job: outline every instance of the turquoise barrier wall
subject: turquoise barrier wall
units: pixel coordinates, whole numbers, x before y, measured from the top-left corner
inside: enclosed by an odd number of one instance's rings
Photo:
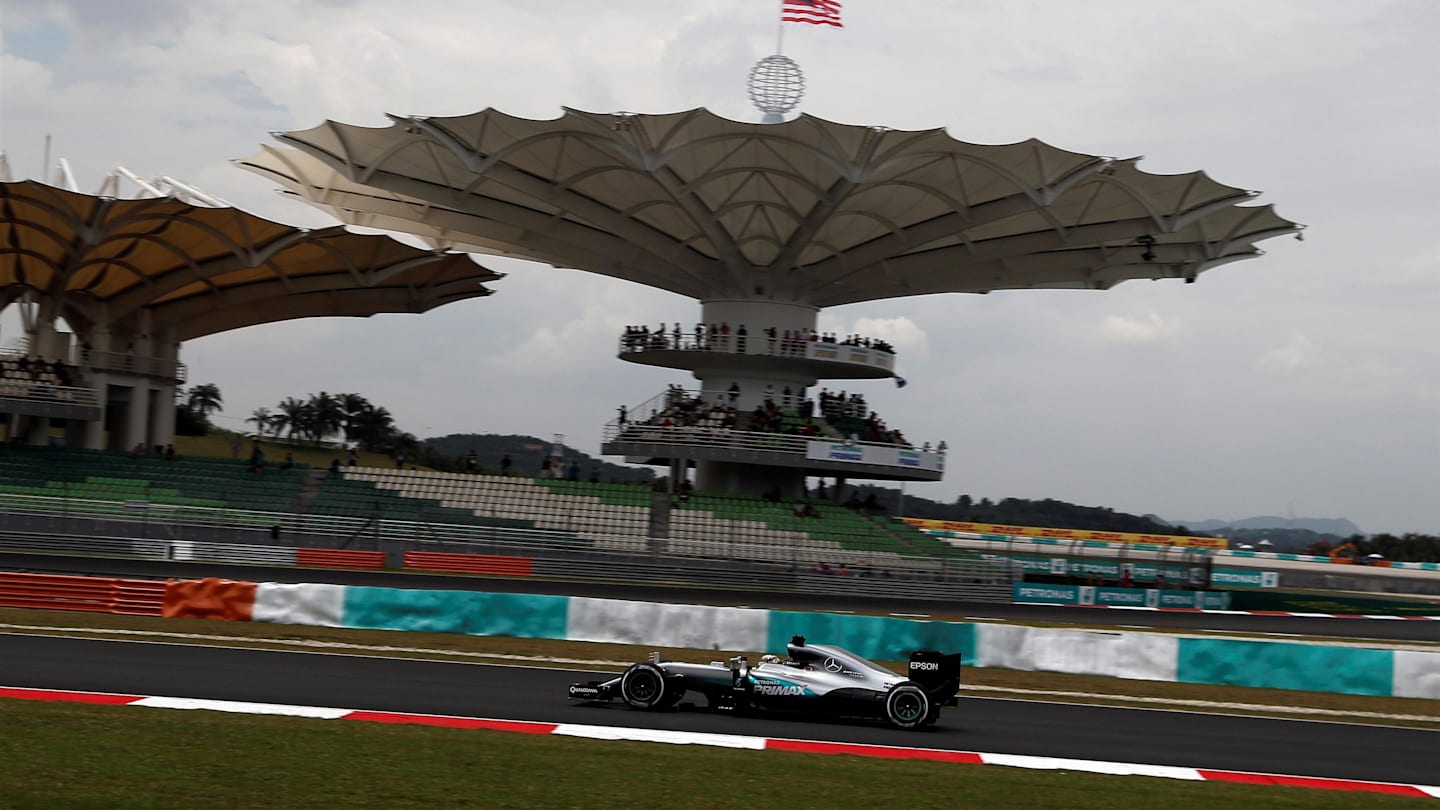
[[[1180,638],[1176,681],[1181,682],[1258,687],[1365,695],[1390,696],[1393,688],[1394,651],[1286,643],[1212,639]]]
[[[1230,594],[1225,592],[1212,592],[1104,587],[1056,584],[1028,583],[1020,582],[1013,585],[1013,602],[1020,603],[1061,604],[1070,605],[1133,606],[1194,609],[1225,610],[1230,608]]]
[[[342,622],[344,627],[559,639],[566,637],[569,596],[559,596],[459,591],[435,591],[351,586],[346,589]]]
[[[793,635],[802,635],[814,642],[842,647],[863,657],[883,661],[905,660],[915,649],[936,649],[946,652],[960,652],[964,663],[972,663],[976,658],[976,632],[973,624],[843,614],[809,613],[772,610],[770,614],[767,650],[778,653],[783,651]]]

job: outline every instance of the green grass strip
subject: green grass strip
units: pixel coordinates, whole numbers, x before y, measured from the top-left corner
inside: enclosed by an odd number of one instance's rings
[[[788,803],[800,790],[806,807],[904,807],[910,810],[1068,808],[1072,810],[1245,808],[1253,810],[1417,807],[1418,801],[1382,795],[977,766],[627,742],[608,742],[510,733],[127,707],[106,707],[0,700],[0,806],[10,810],[158,810],[162,808],[385,808],[629,808],[679,804],[687,808],[721,808]]]

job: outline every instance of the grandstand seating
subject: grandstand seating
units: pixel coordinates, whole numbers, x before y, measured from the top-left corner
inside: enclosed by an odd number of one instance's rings
[[[263,512],[285,512],[290,510],[306,475],[303,464],[290,470],[268,469],[262,476],[251,473],[243,461],[205,457],[181,458],[171,461],[152,455],[132,459],[126,453],[58,448],[35,448],[20,446],[0,450],[0,492],[54,498],[56,508],[82,512],[86,501],[143,501],[153,505],[209,508]]]
[[[168,461],[156,456],[133,458],[124,453],[53,448],[7,447],[0,451],[0,494],[30,495],[25,508],[52,508],[69,512],[115,514],[119,503],[145,503],[148,509],[184,508],[186,517],[239,525],[272,526],[276,513],[307,514],[354,520],[382,519],[403,535],[411,523],[416,539],[444,539],[454,534],[444,526],[526,530],[524,541],[625,552],[659,551],[667,555],[754,560],[807,568],[823,565],[890,570],[924,568],[953,556],[972,556],[901,522],[824,503],[814,504],[818,517],[797,517],[794,503],[774,503],[753,497],[699,493],[673,501],[664,538],[652,538],[652,521],[668,517],[652,514],[652,489],[646,485],[445,473],[372,467],[349,467],[306,486],[307,466],[252,474],[243,460],[196,457]]]
[[[895,568],[902,556],[914,553],[866,515],[828,503],[812,504],[818,517],[797,517],[794,504],[771,502],[752,497],[700,493],[678,504],[669,517],[673,545],[679,553],[705,554],[707,548],[737,556],[808,565],[823,563],[858,568],[870,567]]]
[[[486,525],[559,531],[593,542],[596,548],[614,550],[640,550],[645,548],[649,515],[649,489],[643,486],[481,475],[442,473],[397,469],[347,467],[342,481],[327,481],[320,498],[334,485],[370,487],[393,506],[403,501],[432,503],[446,514],[465,515],[464,522]]]

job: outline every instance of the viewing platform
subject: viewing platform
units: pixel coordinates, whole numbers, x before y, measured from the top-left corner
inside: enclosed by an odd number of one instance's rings
[[[646,335],[624,334],[618,344],[618,355],[622,360],[645,365],[698,372],[725,371],[763,375],[767,373],[783,372],[818,379],[880,379],[894,377],[895,355],[892,351],[831,341],[771,338],[762,333],[741,337],[730,335],[711,339],[689,333],[658,332]]]
[[[946,453],[899,445],[845,440],[824,436],[807,436],[699,426],[660,426],[637,423],[618,424],[613,422],[606,426],[602,438],[601,454],[623,456],[632,463],[661,464],[673,461],[716,462],[777,467],[801,471],[810,476],[881,480],[930,482],[943,480]]]

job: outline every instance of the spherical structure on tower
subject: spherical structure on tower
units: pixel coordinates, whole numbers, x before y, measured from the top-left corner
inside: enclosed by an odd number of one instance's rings
[[[804,93],[804,75],[797,63],[784,55],[776,54],[765,57],[757,62],[750,72],[747,83],[749,97],[757,108],[768,115],[783,115],[792,111],[799,105]]]

